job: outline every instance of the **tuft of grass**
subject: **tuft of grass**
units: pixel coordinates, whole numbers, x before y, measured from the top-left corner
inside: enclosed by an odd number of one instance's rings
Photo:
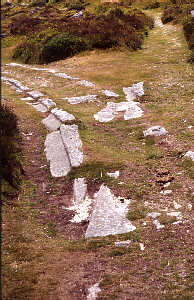
[[[148,212],[148,209],[142,204],[138,204],[138,205],[128,212],[127,218],[131,221],[137,220],[140,219],[145,218]]]

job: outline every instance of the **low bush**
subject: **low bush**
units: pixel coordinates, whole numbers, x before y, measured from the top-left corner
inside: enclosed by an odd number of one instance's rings
[[[21,150],[19,144],[19,132],[17,122],[17,116],[13,112],[12,108],[2,104],[0,107],[1,127],[1,161],[0,170],[2,186],[2,194],[6,197],[10,191],[10,187],[17,190],[19,189],[21,178],[21,174],[23,173],[23,169],[21,163]]]
[[[14,18],[13,19],[9,27],[10,27],[10,33],[14,35],[16,34],[20,34],[23,35],[29,33],[29,31],[31,32],[35,32],[37,27],[41,22],[42,21],[38,18],[32,18],[26,15],[22,14],[20,14],[20,15]]]

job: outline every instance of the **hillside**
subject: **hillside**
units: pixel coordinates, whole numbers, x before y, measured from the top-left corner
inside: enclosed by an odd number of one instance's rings
[[[126,46],[126,40],[116,33],[111,36],[117,44],[101,47],[91,46],[64,57],[58,57],[50,61],[26,61],[24,55],[13,59],[16,49],[30,39],[37,39],[39,33],[47,30],[47,35],[39,35],[41,47],[36,49],[36,59],[46,43],[51,45],[52,38],[61,37],[67,27],[75,34],[79,28],[77,22],[71,28],[69,20],[60,28],[62,18],[67,19],[84,8],[64,10],[64,2],[60,1],[47,5],[43,3],[33,7],[17,5],[7,10],[2,26],[4,36],[2,44],[2,102],[11,107],[17,116],[18,127],[21,140],[17,140],[22,150],[19,157],[24,172],[19,192],[4,201],[2,208],[2,273],[3,299],[88,299],[193,299],[192,256],[192,227],[194,186],[193,162],[194,158],[193,137],[194,123],[193,119],[192,66],[189,61],[190,53],[181,22],[161,23],[164,16],[166,1],[130,1],[131,5],[124,3],[111,8],[116,15],[114,24],[125,27],[123,22],[127,22],[129,32],[122,31],[123,37],[131,31],[130,46]],[[19,14],[31,16],[34,9],[33,19],[40,19],[40,23],[27,22],[26,28],[13,19]],[[109,16],[110,3],[98,8],[105,19]],[[79,38],[89,42],[90,30],[86,33],[80,25]],[[92,16],[97,8],[91,0],[89,5],[82,4]],[[139,41],[138,47],[131,47],[133,41]],[[111,30],[113,24],[107,23],[107,30]],[[55,28],[49,29],[48,20]],[[26,31],[18,32],[19,28]]]

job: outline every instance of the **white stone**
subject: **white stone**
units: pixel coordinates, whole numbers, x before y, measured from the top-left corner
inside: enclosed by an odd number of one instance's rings
[[[49,133],[46,138],[45,143],[45,147],[46,157],[49,162],[50,160],[50,167],[51,175],[54,177],[59,177],[66,176],[70,170],[71,168],[67,153],[64,147],[60,132],[58,131],[54,131],[56,132]]]
[[[175,201],[173,201],[174,207],[176,209],[182,208],[180,207],[182,206]]]
[[[50,115],[46,118],[42,120],[42,122],[49,131],[55,131],[61,126],[61,122],[58,120],[56,118],[53,114],[48,114]]]
[[[142,116],[143,114],[143,110],[139,107],[138,106],[135,102],[128,102],[131,104],[129,108],[128,108],[124,114],[124,120],[130,120],[128,119],[138,118]]]
[[[87,195],[84,199],[84,201],[78,204],[76,204],[66,209],[71,210],[73,210],[75,213],[74,217],[71,220],[72,223],[79,223],[83,221],[88,220],[89,216],[90,208],[91,210],[92,199],[90,199]]]
[[[2,80],[10,83],[16,85],[14,86],[22,91],[26,91],[30,89],[29,88],[23,85],[18,81],[12,78],[1,77]]]
[[[87,191],[87,184],[85,182],[85,178],[78,178],[74,180],[73,190],[74,192],[74,204],[77,205],[82,204],[85,199]]]
[[[168,182],[164,184],[164,188],[168,187],[170,184],[170,182]]]
[[[96,86],[92,83],[85,80],[80,80],[82,81],[78,81],[78,84],[83,85],[87,87],[94,87]]]
[[[65,73],[55,73],[55,76],[61,77],[65,79],[76,80],[78,80],[78,78],[74,78],[70,76]],[[50,72],[51,72],[51,71],[50,70]]]
[[[143,133],[145,137],[148,136],[157,136],[166,135],[168,132],[164,127],[160,126],[153,126],[148,129],[144,131],[143,132]]]
[[[125,93],[127,101],[133,101],[136,97],[140,97],[140,96],[144,95],[143,82],[140,82],[136,84],[131,85],[133,86],[131,87],[126,87],[128,88],[124,87],[123,90],[124,94]]]
[[[47,107],[48,109],[53,106],[56,106],[56,103],[50,99],[49,98],[47,99],[40,99],[39,101]]]
[[[75,120],[75,117],[71,114],[67,112],[62,110],[62,109],[55,108],[51,110],[51,114],[52,113],[62,122],[66,121],[70,121]]]
[[[82,11],[78,11],[80,12],[74,14],[72,17],[73,18],[79,18],[83,16],[83,12]]]
[[[31,97],[25,97],[20,99],[23,101],[30,101],[35,100]]]
[[[146,250],[145,249],[145,248],[143,243],[139,243],[140,249],[142,251]]]
[[[159,192],[164,195],[168,195],[172,193],[172,190],[166,190]]]
[[[181,212],[171,212],[167,213],[168,216],[180,218],[181,216]]]
[[[84,96],[76,97],[67,98],[69,97],[61,98],[68,101],[68,103],[73,104],[77,104],[81,103],[94,101],[96,99],[97,95],[88,95]]]
[[[82,145],[82,143],[79,137],[78,126],[76,125],[61,125],[60,130],[62,138],[66,151],[67,151],[71,166],[76,167],[80,166],[83,161],[83,152],[81,151]]]
[[[153,224],[155,225],[157,230],[164,228],[166,226],[159,224],[161,223],[157,220],[153,220]]]
[[[108,187],[101,185],[100,189],[95,195],[95,201],[96,201],[90,220],[85,236],[86,238],[91,237],[103,236],[120,234],[132,231],[136,229],[126,217],[127,209],[129,201],[125,200],[123,204],[113,195]]]
[[[184,157],[188,157],[189,158],[193,161],[194,161],[194,152],[192,151],[187,151],[185,155],[184,156]]]
[[[157,212],[151,212],[153,213],[148,213],[148,215],[147,216],[151,218],[156,218],[162,214]]]
[[[188,209],[191,210],[192,210],[192,204],[189,203],[187,206]]]
[[[114,243],[116,247],[124,247],[128,248],[131,243],[131,240],[128,240],[124,241],[119,241]]]
[[[115,171],[115,172],[110,173],[112,172],[107,172],[107,175],[110,177],[117,179],[119,176],[119,171]]]
[[[119,97],[119,95],[111,91],[107,90],[102,90],[102,93],[109,97]]]
[[[31,91],[26,93],[31,96],[31,97],[37,99],[35,98],[39,98],[43,96],[44,96],[41,92],[37,91]]]
[[[99,283],[94,284],[92,287],[91,286],[88,290],[87,300],[95,300],[97,298],[97,294],[102,290],[99,288]]]
[[[26,103],[30,105],[38,111],[44,113],[48,111],[46,107],[42,104],[36,103],[35,104],[26,102]]]

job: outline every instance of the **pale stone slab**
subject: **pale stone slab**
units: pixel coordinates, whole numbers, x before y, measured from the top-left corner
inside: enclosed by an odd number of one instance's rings
[[[74,201],[75,205],[79,205],[79,204],[83,203],[83,202],[85,199],[87,191],[87,184],[85,182],[85,178],[78,178],[74,180],[73,190],[74,192]]]
[[[49,131],[55,131],[61,126],[61,122],[57,119],[56,118],[53,114],[48,114],[50,115],[46,118],[42,120],[42,122]]]
[[[102,93],[106,95],[108,97],[119,97],[119,95],[111,91],[107,90],[102,90]]]
[[[91,209],[92,199],[91,199],[87,196],[86,196],[83,202],[74,205],[65,209],[72,210],[73,210],[75,214],[72,220],[70,221],[73,223],[79,223],[83,221],[88,220],[89,216],[89,213]]]
[[[189,158],[193,161],[194,161],[194,152],[192,151],[187,151],[185,155],[184,156],[184,157],[188,157]]]
[[[107,175],[110,177],[117,179],[119,177],[119,173],[121,172],[117,171],[114,171],[116,172],[107,172]]]
[[[126,199],[123,203],[116,198],[111,192],[109,188],[103,185],[99,189],[95,196],[96,201],[95,206],[90,219],[90,222],[85,235],[86,238],[91,237],[103,236],[120,234],[132,231],[136,229],[136,227],[132,225],[130,221],[126,219],[127,207],[129,203]]]
[[[44,96],[41,92],[37,91],[29,91],[31,92],[26,93],[31,96],[31,97],[36,99],[37,98],[43,97]]]
[[[25,97],[20,99],[23,101],[31,101],[35,100],[31,97]]]
[[[69,97],[61,98],[68,101],[68,103],[73,104],[77,104],[87,102],[91,102],[95,100],[97,96],[98,95],[88,95],[84,96],[76,97],[67,98]]]
[[[67,153],[64,147],[60,132],[58,131],[54,131],[56,132],[49,133],[46,138],[45,143],[45,147],[46,157],[49,162],[50,160],[50,171],[52,176],[55,177],[59,177],[66,176],[70,170],[71,168]]]
[[[118,247],[124,247],[128,248],[131,242],[130,240],[125,240],[127,241],[121,241],[115,242],[115,246]]]
[[[127,101],[133,101],[136,97],[140,97],[140,96],[144,95],[143,82],[140,82],[136,84],[131,85],[133,86],[131,87],[126,87],[128,88],[124,87],[123,90],[123,91],[125,94]]]
[[[155,225],[157,230],[162,229],[166,226],[163,225],[162,226],[158,220],[153,220],[153,224]]]
[[[162,214],[157,212],[151,212],[153,213],[148,213],[148,215],[147,216],[154,219],[160,216]]]
[[[94,284],[92,287],[91,286],[88,290],[87,300],[93,300],[97,299],[97,297],[98,293],[102,290],[99,288],[99,283]]]
[[[55,108],[51,110],[52,114],[53,114],[62,122],[66,121],[70,121],[75,120],[75,117],[71,114],[67,112],[62,110],[62,109]]]
[[[142,116],[143,114],[143,110],[139,107],[138,106],[136,103],[137,102],[129,102],[130,105],[126,111],[125,110],[124,116],[124,120],[130,120],[128,119],[138,118]]]
[[[14,86],[22,91],[26,91],[30,89],[29,88],[23,85],[18,81],[12,78],[1,77],[2,80],[8,82],[12,84],[14,84]]]
[[[95,114],[94,115],[94,119],[100,122],[108,122],[114,119],[117,106],[117,104],[113,102],[108,102],[106,107],[99,112]]]
[[[96,86],[92,83],[85,80],[80,80],[82,81],[78,81],[78,84],[88,87],[94,87]]]
[[[148,129],[144,131],[143,132],[143,133],[145,137],[148,136],[159,136],[168,134],[168,130],[167,132],[166,129],[164,127],[160,126],[153,126]]]
[[[76,167],[80,166],[83,161],[83,152],[81,151],[82,145],[82,143],[79,137],[78,126],[76,125],[61,125],[60,130],[62,139],[66,150],[68,154],[69,159],[71,166]]]
[[[78,80],[78,78],[75,78],[70,76],[65,73],[55,73],[55,76],[60,77],[66,79],[74,80]]]
[[[48,111],[46,107],[42,104],[36,103],[35,104],[29,103],[28,102],[26,103],[32,106],[38,111],[44,113]]]
[[[44,99],[40,99],[39,101],[47,107],[48,109],[53,106],[56,106],[56,103],[50,99],[48,98]]]

